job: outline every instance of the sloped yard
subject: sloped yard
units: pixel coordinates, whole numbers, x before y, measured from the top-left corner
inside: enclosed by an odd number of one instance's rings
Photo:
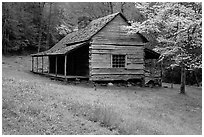
[[[29,72],[30,68],[30,57],[3,57],[2,72],[2,130],[3,134],[202,134],[202,89],[197,87],[187,87],[187,95],[182,95],[178,94],[179,88],[176,84],[173,89],[169,88],[150,88],[115,86],[109,86],[107,87],[97,86],[96,91],[92,85],[86,82],[75,84],[71,83],[67,83],[51,80],[48,78],[33,74]]]

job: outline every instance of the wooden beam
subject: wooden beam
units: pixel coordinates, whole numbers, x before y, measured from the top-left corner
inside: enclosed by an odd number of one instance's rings
[[[64,70],[65,81],[67,81],[66,77],[67,73],[66,68],[67,70],[67,55],[65,55]]]
[[[43,62],[44,64],[43,59],[43,55],[42,58],[42,74],[43,72]]]
[[[55,74],[57,78],[57,57],[56,55],[55,67]]]
[[[37,58],[37,73],[38,71],[38,56]]]

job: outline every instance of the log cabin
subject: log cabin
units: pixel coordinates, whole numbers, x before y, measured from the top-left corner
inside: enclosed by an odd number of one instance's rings
[[[50,49],[46,51],[31,55],[32,59],[32,72],[37,73],[44,74],[55,77],[60,77],[66,80],[72,78],[87,79],[91,81],[118,81],[122,80],[126,81],[131,80],[140,80],[144,82],[145,78],[151,76],[145,75],[151,73],[152,69],[149,71],[145,69],[146,64],[151,64],[146,60],[154,60],[159,58],[159,54],[149,49],[145,48],[145,44],[149,42],[141,33],[130,34],[122,27],[130,25],[124,15],[120,13],[115,13],[92,21],[84,16],[82,21],[78,23],[78,30],[71,33],[67,35],[62,39],[55,45]]]

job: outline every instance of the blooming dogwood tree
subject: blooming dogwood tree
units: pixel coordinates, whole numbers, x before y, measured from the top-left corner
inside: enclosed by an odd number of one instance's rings
[[[156,36],[159,45],[154,48],[154,50],[161,53],[160,59],[159,61],[165,60],[165,58],[170,58],[172,62],[168,65],[172,67],[177,66],[181,66],[181,84],[180,93],[185,93],[185,70],[190,69],[201,68],[202,64],[202,50],[201,52],[202,46],[202,3],[175,3],[170,2],[160,3],[144,2],[146,3],[136,3],[135,5],[138,10],[143,14],[146,20],[142,22],[135,22],[130,26],[125,29],[129,29],[129,33],[135,33],[139,32],[141,33],[145,32],[146,33],[150,33]]]

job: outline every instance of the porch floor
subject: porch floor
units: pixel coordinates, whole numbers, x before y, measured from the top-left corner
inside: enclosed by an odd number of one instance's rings
[[[36,72],[30,71],[36,74],[38,74],[53,78],[60,79],[64,79],[65,81],[65,76],[61,74],[57,74],[57,75],[52,73],[42,72],[44,73],[40,72]],[[66,75],[66,79],[69,80],[74,80],[78,79],[83,80],[87,80],[90,78],[87,76],[80,76]]]

